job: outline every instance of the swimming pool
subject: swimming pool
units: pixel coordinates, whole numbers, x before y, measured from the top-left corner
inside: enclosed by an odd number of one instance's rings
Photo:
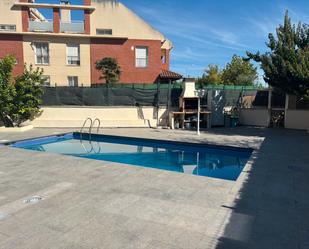
[[[108,161],[137,166],[152,168],[202,176],[205,176],[235,181],[238,177],[252,153],[252,149],[214,146],[202,144],[196,144],[177,142],[146,139],[133,138],[103,135],[92,135],[90,139],[88,134],[83,134],[81,139],[81,133],[71,133],[58,136],[53,136],[30,140],[16,142],[10,145],[14,147],[37,151],[55,153],[96,160]]]

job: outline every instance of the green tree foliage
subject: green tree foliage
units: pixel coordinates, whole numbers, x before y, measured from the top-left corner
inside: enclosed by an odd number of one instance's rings
[[[206,70],[202,77],[197,80],[197,84],[201,86],[206,85],[218,85],[222,84],[222,69],[221,71],[218,65],[210,64]]]
[[[0,61],[0,119],[6,127],[20,126],[24,122],[35,117],[40,112],[39,105],[40,105],[43,92],[42,87],[42,70],[38,69],[34,70],[32,66],[29,67],[29,70],[25,65],[25,69],[23,74],[13,79],[12,72],[15,62],[15,58],[12,56],[7,56]]]
[[[101,79],[104,79],[107,84],[115,83],[119,81],[121,73],[121,69],[116,59],[114,58],[106,57],[108,58],[104,58],[96,62],[96,69],[100,71],[101,71],[102,77],[101,75]]]
[[[265,74],[264,79],[271,86],[281,90],[286,93],[293,94],[300,96],[309,96],[309,29],[308,25],[300,23],[297,25],[292,25],[287,11],[284,20],[284,24],[279,26],[276,31],[276,36],[270,33],[268,37],[269,40],[266,46],[271,50],[263,54],[259,52],[255,54],[247,52],[248,58],[260,63]]]
[[[240,56],[234,55],[231,60],[231,62],[226,65],[222,71],[218,65],[210,64],[201,78],[198,78],[197,83],[200,87],[207,85],[219,85],[223,84],[228,85],[242,85],[240,86],[254,85],[258,77],[257,68],[252,64],[248,61],[242,59]]]
[[[222,78],[223,84],[228,85],[239,85],[244,86],[253,85],[258,78],[257,68],[251,63],[248,61],[243,60],[240,56],[234,55],[232,58],[231,62],[227,64],[222,73]]]
[[[31,120],[39,114],[40,114],[40,109],[39,107],[42,101],[43,90],[42,86],[43,82],[42,76],[43,72],[42,70],[38,68],[34,69],[32,65],[30,65],[29,68],[25,67],[24,73],[16,78],[15,83],[16,95],[14,99],[14,122],[19,126],[23,122],[27,120]]]
[[[0,119],[4,124],[6,126],[12,126],[12,122],[13,122],[10,116],[11,116],[12,111],[14,108],[14,104],[13,99],[16,94],[14,86],[14,80],[12,75],[12,71],[16,60],[13,56],[8,56],[0,60]]]

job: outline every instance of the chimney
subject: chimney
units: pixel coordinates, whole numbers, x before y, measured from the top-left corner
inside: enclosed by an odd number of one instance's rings
[[[184,78],[183,87],[183,91],[181,95],[182,98],[194,98],[196,97],[195,90],[196,92],[195,83],[195,78],[186,78],[185,80]]]
[[[61,9],[60,15],[61,17],[61,22],[66,23],[71,23],[71,10],[69,9]],[[69,5],[71,4],[69,0],[61,0],[60,3],[60,4],[65,5]]]

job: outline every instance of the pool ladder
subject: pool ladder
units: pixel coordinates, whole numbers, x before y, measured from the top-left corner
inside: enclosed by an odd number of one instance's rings
[[[92,131],[96,122],[98,123],[97,130],[97,134],[99,133],[100,125],[101,127],[101,122],[99,118],[95,118],[93,121],[93,119],[88,117],[84,122],[84,123],[80,130],[80,140],[82,140],[82,137],[83,131],[86,127],[87,122],[90,121],[89,130],[88,129],[89,137],[90,142],[91,140]]]

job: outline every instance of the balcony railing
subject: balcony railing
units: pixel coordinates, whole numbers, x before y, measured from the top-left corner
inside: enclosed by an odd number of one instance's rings
[[[76,66],[80,65],[80,57],[78,56],[67,56],[67,64],[70,65],[76,65]]]
[[[71,33],[84,33],[84,22],[80,21],[81,22],[71,22],[69,23],[61,22],[60,28],[60,32]]]
[[[48,20],[44,21],[39,21],[31,20],[30,18],[29,23],[29,31],[34,32],[53,32],[53,21]]]

